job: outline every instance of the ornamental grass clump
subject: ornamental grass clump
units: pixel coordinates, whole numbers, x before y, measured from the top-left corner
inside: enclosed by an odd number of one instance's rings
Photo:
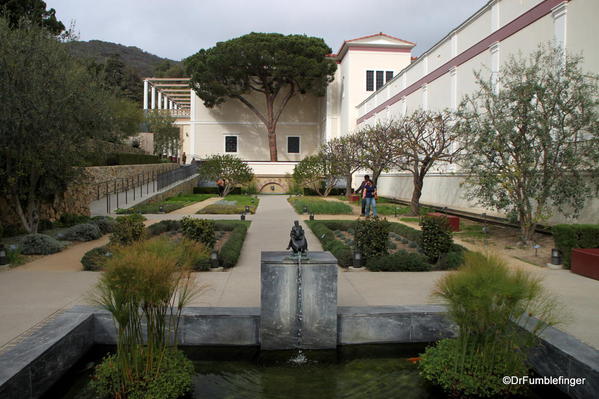
[[[523,385],[507,385],[502,382],[502,376],[527,375],[529,370],[526,360],[529,349],[536,344],[538,335],[546,328],[557,323],[558,305],[555,299],[546,292],[539,279],[521,270],[511,270],[498,256],[465,252],[463,265],[458,272],[447,275],[438,282],[434,294],[448,305],[448,316],[457,325],[459,333],[457,338],[445,339],[426,349],[419,364],[424,378],[440,386],[453,397],[501,397],[523,393],[527,387]]]
[[[97,368],[93,385],[100,397],[129,398],[176,398],[190,391],[193,365],[176,349],[179,323],[182,310],[198,291],[191,273],[190,261],[183,257],[177,244],[165,238],[159,237],[115,249],[98,284],[94,297],[96,303],[111,313],[115,322],[117,333],[117,353],[106,358]],[[168,384],[157,384],[156,381],[163,381],[167,375]]]

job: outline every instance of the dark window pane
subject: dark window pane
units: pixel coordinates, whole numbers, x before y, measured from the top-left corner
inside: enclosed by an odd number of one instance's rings
[[[374,91],[374,71],[366,71],[366,90],[369,91]]]
[[[300,151],[300,138],[298,137],[288,137],[288,153],[299,153]]]
[[[231,152],[236,153],[237,151],[237,136],[226,136],[225,139],[225,152]]]
[[[386,82],[388,82],[393,79],[394,72],[392,71],[386,71]]]
[[[376,90],[380,89],[384,84],[384,71],[376,71]]]

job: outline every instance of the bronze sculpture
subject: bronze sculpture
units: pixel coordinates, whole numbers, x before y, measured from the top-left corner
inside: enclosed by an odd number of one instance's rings
[[[294,221],[294,225],[291,230],[290,235],[290,240],[288,245],[287,250],[292,249],[294,255],[305,255],[307,251],[308,247],[307,241],[305,237],[305,233],[302,227],[300,226],[298,221]]]

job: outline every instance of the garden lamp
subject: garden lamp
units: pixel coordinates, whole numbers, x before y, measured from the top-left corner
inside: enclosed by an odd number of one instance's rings
[[[9,264],[8,263],[8,258],[6,254],[6,250],[5,249],[4,244],[0,244],[0,266]]]
[[[534,244],[536,245],[533,245],[533,247],[535,250],[535,257],[538,256],[538,249],[542,247],[538,244]]]
[[[355,251],[353,257],[353,267],[357,268],[361,267],[361,261],[362,259],[361,254],[359,251]]]
[[[309,219],[310,220],[314,220],[314,212],[310,212]]]
[[[394,208],[394,217],[397,217],[397,213],[398,209],[396,205]]]
[[[246,217],[244,212],[242,212],[240,216],[240,220],[246,220]]]
[[[562,263],[562,258],[561,253],[559,249],[553,248],[551,251],[551,263],[554,265],[561,265]]]
[[[308,211],[308,210],[307,206],[304,206],[302,212],[303,213],[307,213]]]
[[[245,213],[250,213],[250,207],[251,206],[247,205],[245,207]]]
[[[487,234],[489,233],[489,229],[487,225],[487,221],[486,219],[487,215],[486,213],[482,213],[482,216],[484,224],[482,228],[482,233]]]
[[[213,268],[217,268],[219,267],[218,252],[216,251],[212,251],[210,257],[211,263],[211,267]]]
[[[162,205],[159,206],[159,211],[160,213],[164,213],[164,206]]]

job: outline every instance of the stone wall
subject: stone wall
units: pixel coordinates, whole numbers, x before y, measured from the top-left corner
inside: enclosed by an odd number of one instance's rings
[[[287,193],[289,192],[292,181],[291,177],[271,176],[257,175],[255,178],[257,188],[260,193],[268,194],[269,193],[278,194]],[[271,188],[274,187],[274,190]]]
[[[135,205],[136,206],[147,203],[152,203],[161,201],[167,198],[175,196],[179,194],[193,194],[193,188],[197,186],[200,178],[196,176],[179,182],[175,186],[168,190],[157,194]]]
[[[87,167],[78,183],[71,184],[63,194],[55,198],[54,203],[43,205],[40,210],[40,220],[57,221],[63,213],[90,215],[89,204],[93,201],[105,196],[107,192],[121,191],[128,187],[137,187],[145,181],[153,180],[157,174],[178,168],[179,164],[169,163],[154,164],[126,165]],[[18,217],[12,207],[4,198],[0,198],[0,223],[7,225],[21,225]]]

